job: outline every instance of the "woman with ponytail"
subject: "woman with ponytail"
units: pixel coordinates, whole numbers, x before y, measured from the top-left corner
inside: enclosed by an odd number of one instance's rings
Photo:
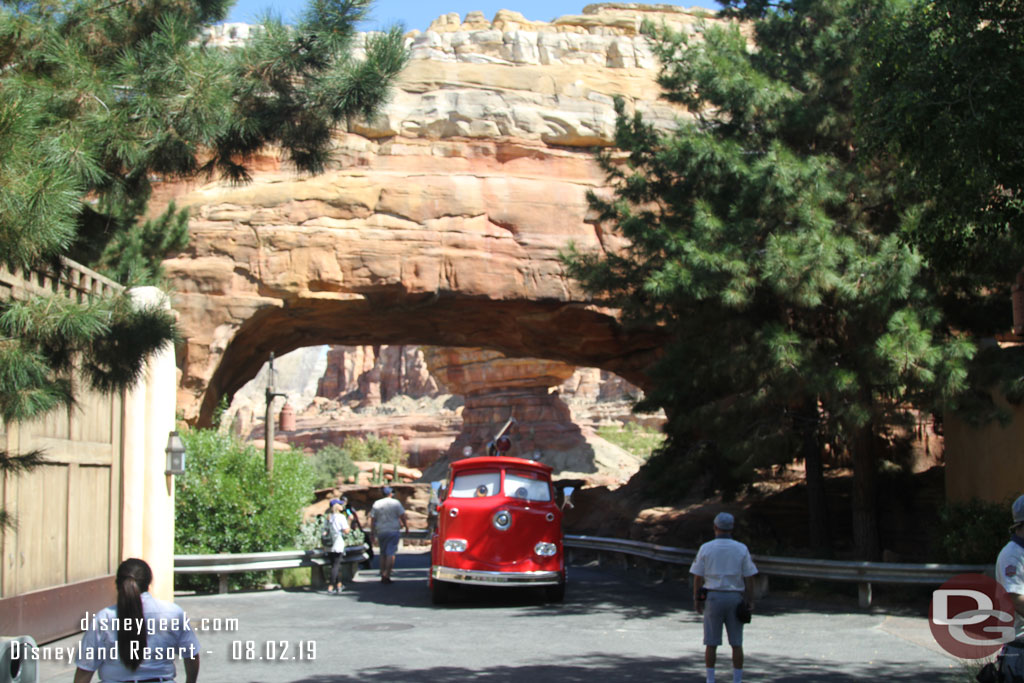
[[[101,682],[155,683],[174,680],[176,674],[174,658],[182,657],[187,683],[196,683],[199,667],[199,644],[183,610],[175,604],[156,600],[147,592],[153,576],[149,565],[141,559],[131,558],[121,563],[116,574],[117,604],[104,609],[95,615],[81,642],[74,683],[89,683],[97,670]]]

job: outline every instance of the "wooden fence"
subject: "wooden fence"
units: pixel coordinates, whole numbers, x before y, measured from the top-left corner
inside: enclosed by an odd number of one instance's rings
[[[75,615],[112,603],[114,574],[121,552],[121,532],[124,395],[101,395],[79,385],[75,387],[76,404],[72,409],[53,412],[32,422],[0,426],[0,447],[13,454],[39,449],[45,452],[45,463],[27,474],[9,475],[0,480],[0,505],[16,518],[16,530],[0,531],[0,635],[31,634],[39,643],[65,634]],[[115,294],[123,289],[116,283],[69,260],[59,275],[51,272],[12,272],[0,267],[0,300],[25,300],[41,296],[64,296],[79,302]]]

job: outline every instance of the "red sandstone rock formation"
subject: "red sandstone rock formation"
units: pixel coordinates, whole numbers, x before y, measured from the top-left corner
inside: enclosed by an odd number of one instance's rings
[[[438,386],[426,367],[419,346],[372,346],[346,347],[332,346],[327,352],[327,368],[319,383],[317,395],[323,397],[344,402],[353,401],[362,406],[375,406],[388,401],[397,396],[416,398],[438,395]]]
[[[242,188],[219,182],[162,187],[157,196],[192,210],[190,249],[165,262],[183,335],[178,404],[188,422],[205,423],[222,395],[235,393],[258,369],[273,349],[279,355],[306,345],[436,345],[493,348],[511,356],[553,358],[579,366],[607,369],[641,386],[662,339],[658,330],[622,330],[616,312],[594,304],[565,274],[557,254],[572,240],[582,250],[618,249],[621,240],[593,222],[585,194],[602,190],[606,178],[594,159],[592,146],[610,146],[614,131],[613,95],[658,125],[670,126],[684,112],[659,99],[655,58],[638,28],[645,17],[691,33],[702,16],[672,6],[589,5],[584,14],[540,23],[503,10],[490,23],[482,15],[442,17],[428,32],[409,34],[412,58],[387,109],[374,122],[355,122],[337,141],[337,159],[324,175],[299,178],[270,150],[256,163],[253,183]],[[369,373],[368,402],[391,380]]]

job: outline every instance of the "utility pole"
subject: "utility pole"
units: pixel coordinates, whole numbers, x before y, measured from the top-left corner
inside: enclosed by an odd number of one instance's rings
[[[268,475],[272,473],[274,456],[274,427],[273,404],[274,398],[281,396],[286,396],[286,394],[274,392],[274,387],[275,377],[273,364],[274,360],[274,352],[270,352],[269,365],[268,382],[265,394],[266,400],[265,431],[265,467]]]

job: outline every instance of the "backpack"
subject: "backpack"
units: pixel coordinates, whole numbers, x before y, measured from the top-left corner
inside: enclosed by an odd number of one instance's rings
[[[335,533],[333,527],[329,519],[325,517],[323,523],[320,536],[321,544],[324,549],[330,550],[333,546],[335,538]]]
[[[1005,645],[994,663],[987,664],[979,673],[976,678],[980,683],[1024,683],[1024,642],[1017,640]]]

